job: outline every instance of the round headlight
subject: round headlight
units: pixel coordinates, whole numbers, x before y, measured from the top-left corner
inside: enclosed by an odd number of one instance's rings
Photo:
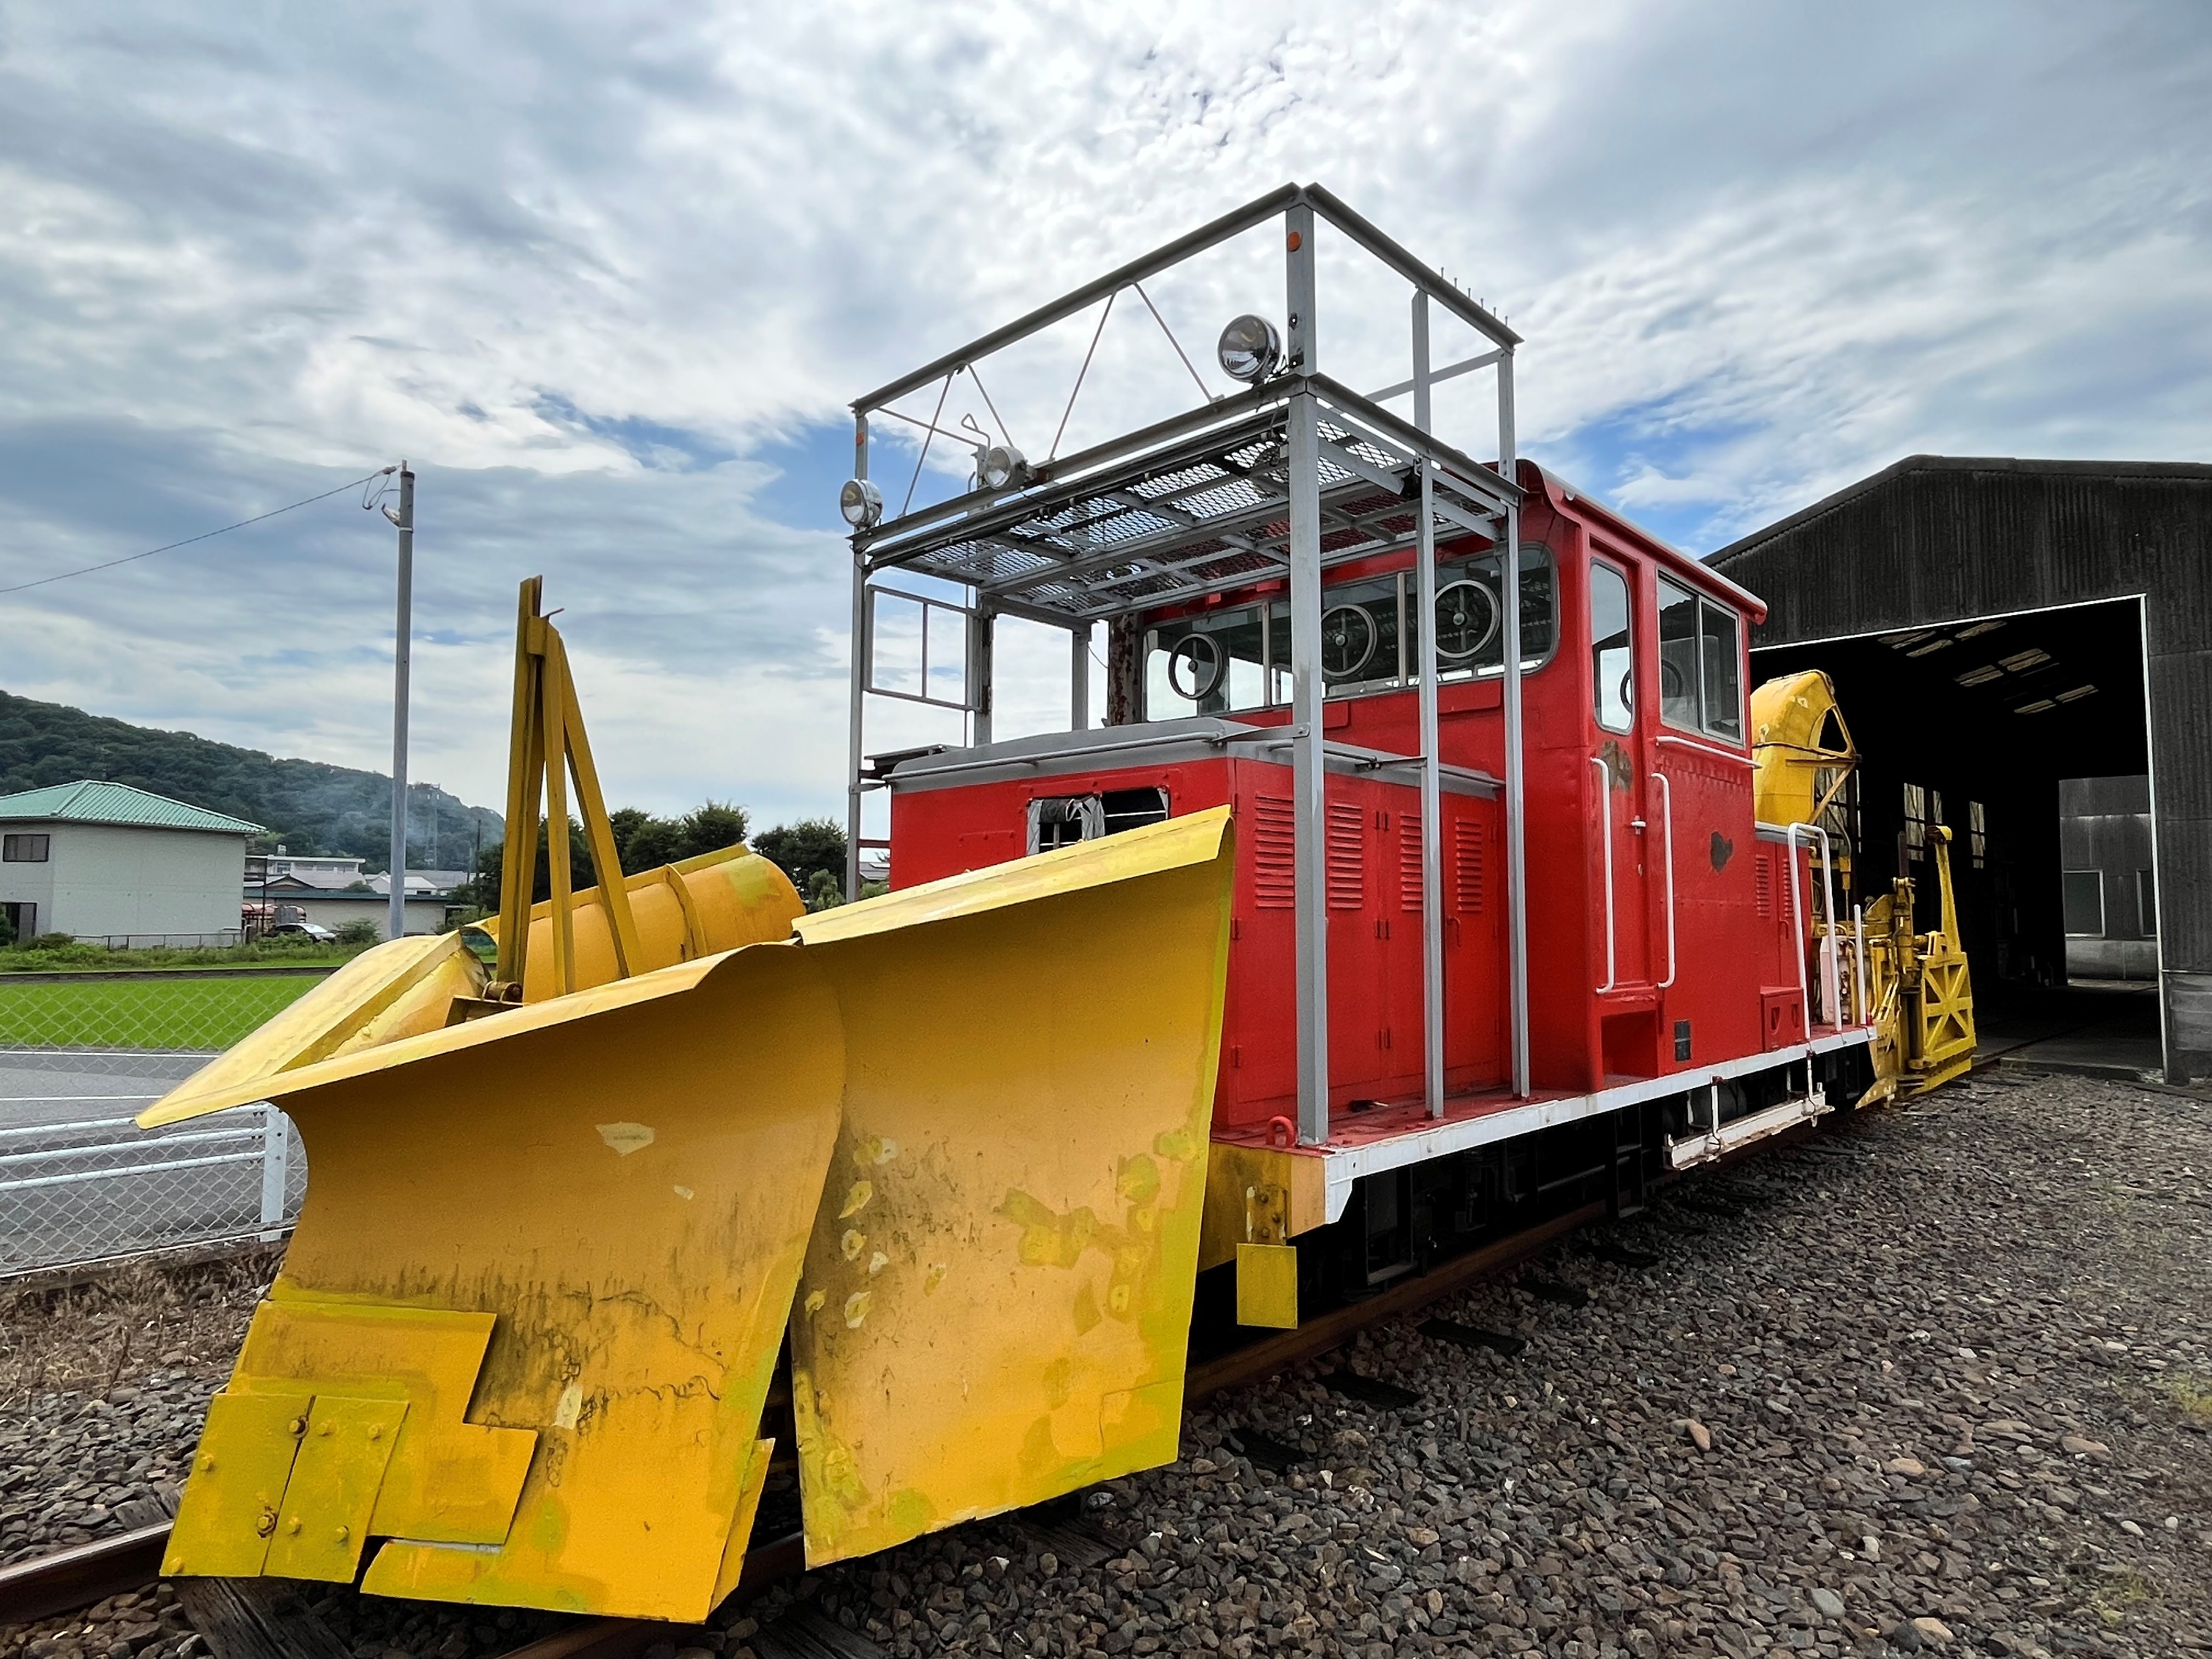
[[[860,529],[871,527],[881,519],[883,509],[883,500],[880,491],[871,481],[855,478],[847,481],[841,488],[839,503],[840,514],[849,525]]]
[[[1224,372],[1237,380],[1250,383],[1264,379],[1279,362],[1282,350],[1279,335],[1270,321],[1254,314],[1243,314],[1234,319],[1223,329],[1218,345],[1218,359]]]
[[[978,481],[985,489],[996,490],[1026,481],[1028,471],[1026,462],[1021,452],[1009,445],[990,445],[979,449],[976,453]]]

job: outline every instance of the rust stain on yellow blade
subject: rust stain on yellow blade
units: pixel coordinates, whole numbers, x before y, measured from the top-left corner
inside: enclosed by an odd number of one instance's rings
[[[793,1382],[809,1561],[817,1565],[879,1550],[959,1520],[1025,1504],[1176,1457],[1225,969],[1232,845],[1224,808],[804,919],[798,931],[838,997],[848,1054],[842,1127],[810,1246],[793,1328]]]
[[[289,1384],[317,1395],[358,1395],[436,1364],[394,1316],[419,1309],[493,1316],[465,1425],[536,1436],[518,1496],[489,1490],[509,1476],[479,1459],[487,1490],[457,1506],[477,1516],[512,1495],[512,1521],[492,1546],[401,1534],[376,1550],[363,1583],[373,1592],[672,1619],[696,1620],[709,1609],[735,1528],[757,1501],[757,1428],[833,1141],[843,1081],[839,1011],[821,963],[782,945],[695,962],[208,1092],[178,1109],[213,1109],[246,1092],[279,1099],[301,1128],[312,1170],[309,1194],[270,1303],[303,1332],[356,1310],[368,1322],[349,1337],[250,1345],[231,1390],[257,1395]],[[396,1526],[424,1504],[396,1493],[376,1509]]]

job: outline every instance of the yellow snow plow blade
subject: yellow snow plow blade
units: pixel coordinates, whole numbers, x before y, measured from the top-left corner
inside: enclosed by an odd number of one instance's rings
[[[757,1426],[837,1124],[843,1073],[836,1006],[820,969],[801,951],[771,945],[687,963],[276,1073],[258,1089],[292,1114],[308,1151],[312,1194],[228,1387],[216,1397],[179,1515],[164,1571],[352,1579],[369,1538],[389,1538],[367,1568],[370,1591],[671,1618],[698,1617],[743,1549],[761,1479]]]
[[[1183,1372],[1198,1249],[1226,956],[1231,845],[1224,808],[802,919],[798,930],[837,995],[845,1030],[846,1085],[838,1147],[808,1250],[792,1334],[792,1379],[808,1562],[817,1565],[884,1548],[951,1522],[1039,1501],[1177,1456]]]
[[[373,1593],[696,1620],[733,1587],[768,1468],[760,1419],[787,1324],[810,1556],[829,1561],[1175,1456],[1226,952],[1231,839],[1219,810],[801,920],[798,942],[761,944],[518,1005],[486,1000],[485,970],[455,941],[406,939],[371,952],[143,1116],[148,1125],[269,1098],[293,1115],[307,1148],[310,1188],[287,1258],[203,1437],[164,1570],[361,1580]],[[571,962],[592,977],[583,927]]]

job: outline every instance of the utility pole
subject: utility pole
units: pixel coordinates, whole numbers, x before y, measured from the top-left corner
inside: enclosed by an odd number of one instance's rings
[[[389,938],[394,939],[405,936],[405,872],[406,869],[409,690],[411,645],[411,590],[413,553],[415,475],[403,459],[399,470],[399,507],[396,514],[387,507],[384,513],[398,528],[397,607],[391,833]]]

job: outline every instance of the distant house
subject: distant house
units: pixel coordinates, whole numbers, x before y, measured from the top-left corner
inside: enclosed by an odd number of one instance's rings
[[[341,887],[362,878],[361,855],[316,855],[292,854],[282,845],[265,857],[265,873],[272,878],[295,874],[313,884]],[[249,860],[249,876],[257,876],[264,872],[264,861],[259,854]]]
[[[125,785],[81,781],[0,797],[0,910],[18,939],[56,933],[121,944],[219,944],[236,940],[240,932],[239,893],[245,865],[246,838],[260,830],[258,824]]]
[[[335,931],[350,921],[367,920],[388,936],[390,874],[364,874],[360,856],[293,855],[281,847],[274,853],[248,859],[244,874],[245,915],[257,931],[305,921]],[[452,889],[466,878],[467,872],[409,871],[405,877],[405,922],[409,933],[441,932],[447,922]]]

